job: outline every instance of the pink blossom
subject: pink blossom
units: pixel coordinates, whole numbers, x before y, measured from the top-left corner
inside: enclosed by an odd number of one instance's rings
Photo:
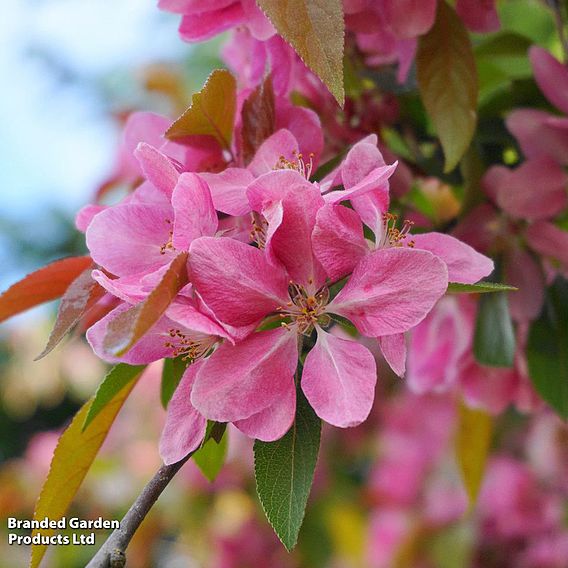
[[[490,168],[482,180],[482,186],[485,192],[495,204],[503,210],[502,215],[488,203],[478,206],[458,226],[453,234],[486,252],[503,255],[504,261],[505,280],[520,290],[509,296],[511,313],[516,321],[525,322],[535,319],[540,313],[544,297],[545,278],[542,266],[532,253],[537,252],[540,256],[558,261],[563,271],[568,267],[568,233],[554,225],[551,221],[564,210],[568,202],[566,191],[568,177],[561,166],[547,155],[526,161],[514,171],[499,165]]]
[[[394,510],[385,509],[377,512],[371,517],[369,528],[367,555],[368,565],[373,568],[390,568],[399,556],[399,551],[404,545],[412,531],[413,523],[410,513],[394,509]]]
[[[503,538],[525,537],[545,533],[559,524],[563,514],[561,503],[554,498],[552,494],[548,494],[540,488],[532,472],[521,463],[510,458],[495,458],[489,464],[479,498],[478,507],[486,531]]]
[[[325,202],[318,186],[310,183],[296,170],[272,171],[261,176],[247,188],[247,193],[252,209],[266,220],[257,240],[264,251],[228,239],[200,238],[190,248],[190,276],[198,294],[220,321],[235,327],[256,327],[266,318],[283,319],[286,325],[274,330],[256,332],[234,346],[222,345],[205,363],[197,375],[192,394],[192,403],[210,419],[235,422],[239,428],[253,416],[257,438],[278,437],[289,427],[294,415],[294,375],[297,364],[299,338],[315,329],[318,340],[304,361],[302,389],[315,410],[324,420],[341,427],[356,425],[366,418],[372,405],[376,375],[375,361],[365,347],[331,335],[325,329],[333,313],[350,319],[363,335],[374,336],[402,333],[420,321],[445,289],[446,271],[442,262],[429,252],[398,248],[376,250],[360,259],[346,285],[331,302],[326,282],[326,275],[312,248],[312,235],[318,214]],[[274,412],[287,400],[287,412]],[[420,295],[413,284],[422,281]],[[345,190],[346,198],[354,192]]]
[[[182,14],[182,19],[179,30],[181,39],[192,42],[205,40],[234,27],[244,24],[257,39],[264,40],[268,39],[275,34],[274,28],[253,0],[159,0],[158,7],[166,11]]]
[[[415,328],[410,335],[410,340],[408,360],[407,384],[413,392],[420,393],[435,391],[444,391],[454,385],[457,379],[459,363],[472,348],[473,332],[475,320],[475,302],[468,297],[447,296],[440,300],[424,321]]]

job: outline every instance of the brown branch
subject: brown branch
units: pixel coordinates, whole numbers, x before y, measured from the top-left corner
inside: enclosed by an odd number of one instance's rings
[[[191,454],[175,464],[161,466],[159,470],[144,488],[122,520],[119,528],[115,530],[88,564],[86,568],[123,568],[126,563],[125,551],[135,533],[154,504],[176,474],[191,456]]]

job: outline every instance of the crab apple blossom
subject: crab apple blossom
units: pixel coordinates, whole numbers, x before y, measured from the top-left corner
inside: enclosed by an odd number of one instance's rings
[[[563,517],[568,479],[563,470],[565,428],[552,412],[567,419],[568,255],[568,40],[568,8],[559,2],[464,0],[158,0],[158,8],[180,16],[179,37],[194,44],[225,34],[221,41],[190,50],[190,58],[219,56],[228,69],[214,69],[200,91],[188,91],[202,68],[187,60],[154,66],[147,85],[149,109],[178,108],[187,95],[190,105],[177,119],[146,111],[127,112],[146,99],[132,101],[117,114],[123,130],[111,169],[75,221],[88,249],[30,274],[0,296],[0,321],[38,304],[61,297],[52,333],[40,359],[76,326],[99,359],[115,365],[60,439],[35,516],[63,515],[122,404],[149,365],[146,383],[160,392],[145,420],[163,428],[154,460],[164,464],[126,515],[123,527],[134,532],[160,492],[190,457],[194,465],[184,479],[188,499],[208,497],[222,522],[185,524],[213,533],[214,551],[203,561],[226,567],[245,564],[430,568],[455,563],[472,568],[564,568],[568,538]],[[318,530],[289,557],[254,527],[254,508],[242,501],[253,466],[261,508],[287,551],[294,549],[312,486],[317,504],[306,525]],[[124,544],[124,532],[113,534],[88,566],[103,568]],[[191,545],[189,563],[202,562],[200,546]],[[221,503],[228,492],[235,516],[226,516]],[[150,465],[146,443],[133,451]],[[32,548],[32,566],[38,566],[44,550]],[[229,466],[211,486],[213,481],[227,457]],[[310,551],[310,539],[323,550]]]
[[[376,376],[374,359],[364,346],[332,335],[327,331],[337,316],[350,320],[362,335],[370,337],[390,336],[403,333],[421,321],[446,289],[448,268],[441,258],[428,251],[402,246],[403,233],[396,238],[391,227],[390,238],[370,249],[360,235],[366,254],[350,258],[352,264],[340,273],[335,268],[337,262],[345,263],[347,255],[326,245],[316,230],[319,217],[331,208],[353,212],[338,204],[346,200],[357,201],[379,191],[384,196],[388,177],[392,170],[378,159],[369,170],[339,191],[331,191],[331,184],[310,183],[301,162],[264,174],[249,185],[246,192],[251,206],[261,225],[256,247],[230,239],[201,238],[193,242],[190,249],[190,278],[198,295],[219,321],[233,327],[254,329],[266,322],[281,321],[281,326],[274,329],[254,331],[235,345],[223,344],[203,365],[197,374],[191,396],[192,404],[211,419],[234,422],[241,429],[244,420],[254,419],[255,436],[261,439],[276,439],[288,429],[294,417],[294,376],[298,362],[298,344],[315,330],[316,342],[303,361],[301,386],[309,402],[321,418],[337,426],[352,426],[366,419],[372,405]],[[343,277],[347,277],[340,291],[332,299],[330,289]],[[492,269],[480,254],[483,266],[475,281]],[[332,244],[350,241],[339,236]]]

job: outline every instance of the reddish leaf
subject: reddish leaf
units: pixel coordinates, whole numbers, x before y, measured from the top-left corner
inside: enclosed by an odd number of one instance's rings
[[[123,355],[158,321],[178,292],[187,282],[187,270],[186,265],[188,256],[188,252],[183,252],[174,259],[158,285],[145,300],[117,316],[109,325],[104,341],[105,348],[118,356]]]
[[[0,296],[0,322],[28,309],[35,306],[60,297],[77,277],[93,263],[89,256],[65,258],[54,262],[30,274],[20,281],[16,283]]]
[[[188,109],[169,127],[165,134],[166,138],[183,144],[185,139],[192,136],[206,136],[213,137],[224,149],[230,149],[236,109],[236,80],[228,70],[213,70],[202,89],[192,96],[192,102]]]
[[[81,318],[104,294],[104,290],[91,276],[91,266],[85,270],[72,282],[63,295],[54,326],[45,348],[42,352],[35,360],[39,360],[51,352],[71,329],[78,323]]]
[[[342,0],[257,0],[257,3],[272,23],[278,32],[295,50],[304,62],[321,80],[333,95],[339,104],[343,107],[344,99],[343,70],[344,38],[344,18]]]
[[[251,94],[245,101],[242,108],[242,141],[243,155],[245,163],[249,163],[256,151],[265,139],[275,132],[275,105],[272,81],[269,75]]]

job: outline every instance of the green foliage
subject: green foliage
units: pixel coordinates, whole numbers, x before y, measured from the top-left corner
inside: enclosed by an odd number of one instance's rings
[[[321,420],[316,416],[299,388],[296,415],[293,426],[285,436],[279,440],[268,443],[257,440],[254,445],[255,463],[255,472],[257,491],[265,513],[270,523],[287,550],[292,550],[296,544],[312,482],[320,444]]]
[[[305,63],[324,83],[340,105],[344,103],[343,64],[344,40],[344,18],[341,0],[289,0],[285,2],[278,0],[257,0],[258,4],[270,20],[278,32],[295,50]]]
[[[217,440],[211,435],[197,451],[192,455],[193,459],[203,474],[210,482],[214,481],[221,470],[224,464],[227,452],[228,441],[228,435],[221,435],[220,440]]]
[[[484,365],[496,367],[512,367],[514,362],[515,346],[515,335],[509,310],[507,294],[502,292],[480,296],[474,340],[474,355],[478,362]]]
[[[529,334],[527,349],[527,357],[530,377],[535,388],[544,400],[564,419],[568,419],[568,281],[559,276],[548,290],[544,307],[539,319],[532,324]]]
[[[485,293],[498,292],[515,291],[518,289],[509,285],[498,283],[482,281],[474,284],[469,284],[455,283],[451,282],[448,284],[447,293],[457,294],[462,293]]]
[[[47,517],[53,520],[59,520],[66,512],[91,466],[113,423],[115,418],[135,384],[130,380],[120,388],[115,390],[113,395],[89,422],[87,426],[84,426],[94,402],[94,398],[87,401],[61,436],[55,449],[47,479],[44,484],[34,512],[34,519],[43,519]],[[30,568],[38,568],[46,550],[46,545],[32,545]],[[33,534],[50,535],[54,533],[53,529],[36,529]]]
[[[162,406],[166,408],[174,393],[187,367],[186,362],[180,357],[172,359],[165,359],[163,366],[161,380],[161,387],[160,394]]]
[[[236,110],[236,81],[232,74],[226,70],[215,70],[210,75],[202,89],[192,96],[192,103],[186,110],[170,127],[165,134],[166,138],[183,144],[185,139],[194,136],[206,136],[214,138],[222,148],[230,149]]]
[[[445,173],[453,170],[469,146],[475,130],[478,88],[477,81],[477,72],[470,39],[462,21],[446,2],[439,2],[435,23],[429,32],[420,38],[416,59],[418,79],[421,97],[438,134],[445,156]]]
[[[137,366],[131,366],[123,363],[119,363],[105,377],[95,393],[93,400],[86,415],[85,420],[82,426],[82,431],[85,431],[89,425],[125,386],[139,378],[145,368],[145,365]]]

